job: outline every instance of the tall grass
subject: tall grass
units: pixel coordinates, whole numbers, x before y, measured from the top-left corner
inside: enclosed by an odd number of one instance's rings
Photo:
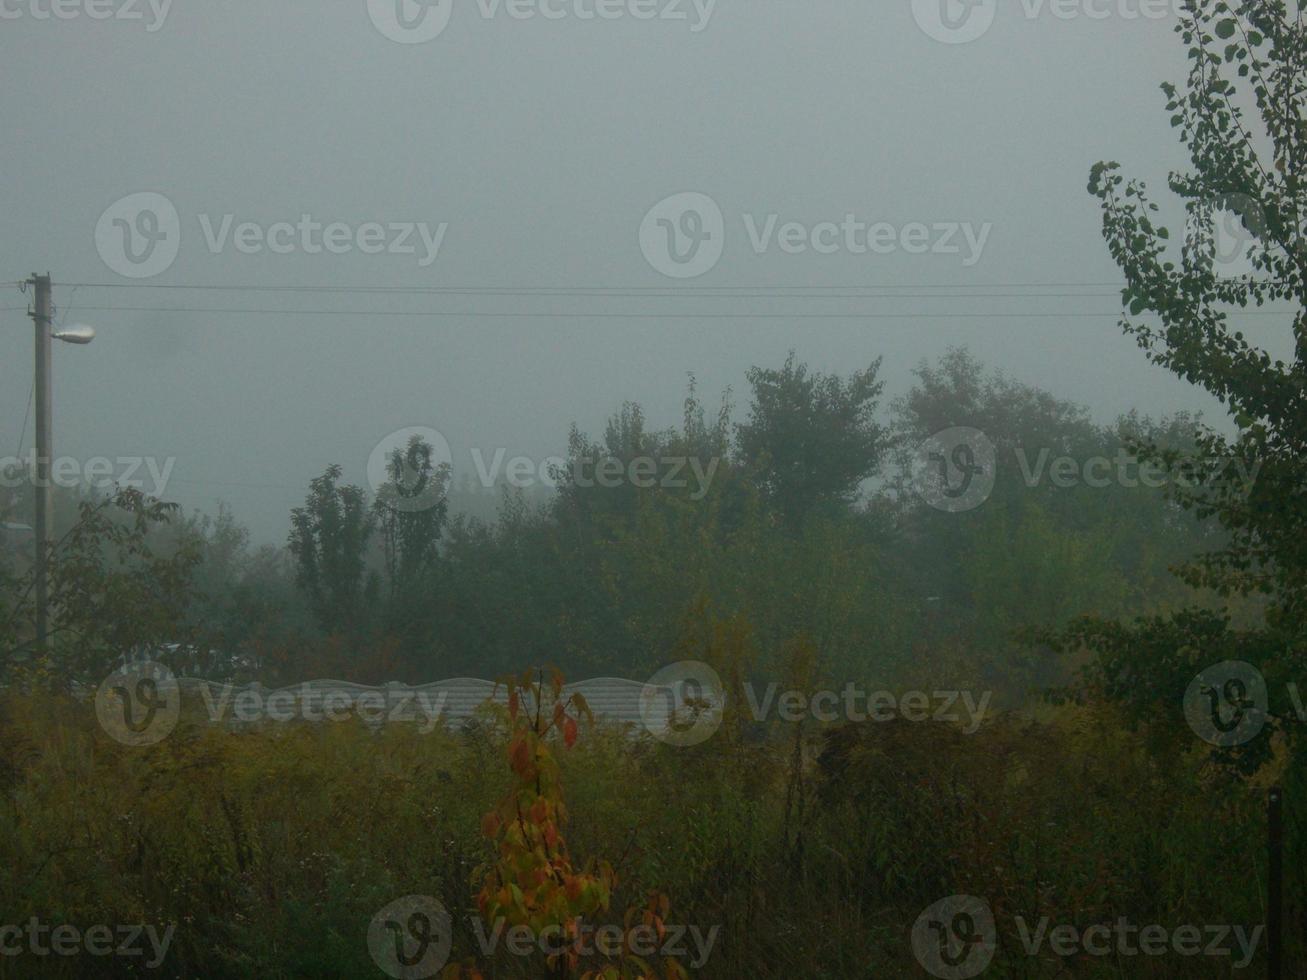
[[[1157,746],[1103,708],[1066,707],[1037,721],[1001,717],[971,736],[939,723],[872,723],[800,734],[780,724],[767,738],[743,737],[729,726],[701,745],[675,748],[596,727],[560,756],[573,856],[611,861],[621,880],[613,910],[636,904],[655,887],[671,897],[670,923],[721,928],[701,976],[850,978],[926,975],[913,956],[910,931],[923,908],[952,893],[983,897],[993,910],[1000,937],[990,977],[1230,976],[1230,959],[1207,957],[1026,954],[1017,919],[1084,926],[1125,917],[1137,925],[1265,923],[1265,784],[1223,775],[1187,746]],[[488,977],[544,976],[543,956],[479,955],[472,926],[474,871],[489,856],[479,823],[508,785],[502,738],[490,727],[466,735],[388,727],[375,734],[357,723],[298,724],[235,732],[206,725],[189,712],[170,737],[152,747],[127,748],[104,735],[87,705],[47,695],[9,696],[0,705],[0,923],[172,923],[177,927],[167,961],[155,972],[128,957],[0,956],[0,977],[380,977],[366,944],[367,923],[389,901],[411,893],[435,896],[454,914],[454,959],[477,958]],[[1293,772],[1286,772],[1289,964],[1307,962],[1301,931],[1304,887],[1300,825],[1307,798]],[[1247,976],[1263,970],[1264,942]]]

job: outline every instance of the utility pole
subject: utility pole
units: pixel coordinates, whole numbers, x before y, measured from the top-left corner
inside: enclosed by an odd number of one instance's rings
[[[1280,786],[1274,786],[1269,790],[1267,807],[1268,825],[1268,859],[1267,946],[1268,980],[1282,980],[1283,948],[1283,792]]]
[[[48,273],[43,276],[34,274],[28,282],[33,286],[35,298],[32,316],[35,324],[35,450],[34,473],[35,521],[34,561],[36,618],[36,650],[38,655],[46,653],[48,630],[48,576],[47,559],[52,511],[51,466],[52,455],[51,438],[51,363],[52,341],[51,332],[53,308],[51,279]]]
[[[52,374],[51,365],[52,343],[55,339],[78,345],[90,344],[96,332],[91,326],[77,325],[56,332],[52,329],[54,309],[51,278],[48,273],[44,275],[33,274],[24,285],[32,287],[34,294],[33,318],[35,327],[35,456],[32,476],[35,510],[34,552],[35,646],[38,655],[47,652],[49,630],[48,559],[52,536],[53,505],[52,474],[53,457],[52,442]]]

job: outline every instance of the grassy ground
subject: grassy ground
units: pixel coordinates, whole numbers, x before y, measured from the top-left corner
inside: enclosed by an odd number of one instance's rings
[[[802,734],[779,724],[767,741],[737,737],[731,724],[702,745],[683,747],[636,742],[608,730],[583,730],[575,748],[558,750],[571,820],[566,832],[574,858],[611,860],[620,878],[611,921],[655,887],[671,899],[667,922],[716,933],[708,960],[690,974],[714,977],[856,978],[929,976],[914,953],[913,928],[926,907],[955,894],[982,898],[995,920],[996,946],[986,977],[1227,977],[1242,956],[1232,936],[1233,955],[1058,955],[1047,939],[1033,956],[1021,944],[1040,919],[1081,930],[1098,923],[1200,928],[1207,946],[1214,928],[1265,923],[1265,783],[1235,780],[1207,767],[1192,744],[1156,744],[1102,709],[1065,708],[1036,721],[1002,717],[969,736],[940,723],[892,722]],[[163,966],[148,970],[145,957],[0,955],[0,977],[380,977],[366,938],[373,915],[401,895],[431,895],[452,912],[453,960],[475,957],[488,977],[546,976],[542,954],[478,953],[473,871],[490,856],[479,822],[509,785],[504,745],[491,729],[467,736],[392,726],[374,735],[355,722],[285,725],[241,733],[213,729],[187,711],[177,730],[157,745],[131,749],[106,736],[88,706],[54,698],[7,696],[0,712],[0,924],[173,924],[175,928]],[[1298,827],[1307,797],[1289,784],[1286,874],[1290,913],[1287,964],[1307,962],[1302,942],[1304,867]],[[1250,965],[1234,975],[1264,976],[1264,936]]]

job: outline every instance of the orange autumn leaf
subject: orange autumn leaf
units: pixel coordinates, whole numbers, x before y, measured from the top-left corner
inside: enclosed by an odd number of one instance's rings
[[[515,739],[510,746],[509,754],[510,758],[510,764],[513,770],[520,775],[524,774],[530,765],[531,755],[530,748],[523,739]]]

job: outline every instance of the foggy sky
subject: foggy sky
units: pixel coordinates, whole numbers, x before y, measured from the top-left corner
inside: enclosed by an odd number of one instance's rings
[[[225,499],[260,540],[280,542],[310,480],[335,461],[358,483],[377,439],[406,425],[440,430],[462,459],[470,446],[541,457],[564,450],[570,421],[597,436],[623,400],[639,401],[657,426],[677,422],[688,371],[711,407],[729,385],[742,418],[749,365],[779,365],[791,347],[816,370],[846,372],[882,355],[889,396],[906,390],[916,363],[963,343],[988,364],[1090,407],[1101,422],[1133,407],[1154,414],[1189,408],[1220,418],[1220,405],[1149,364],[1116,324],[1118,274],[1100,237],[1100,213],[1084,187],[1093,162],[1114,158],[1162,192],[1166,169],[1183,164],[1157,83],[1185,77],[1183,51],[1167,19],[1026,17],[1021,2],[1005,0],[986,35],[960,46],[937,42],[918,26],[909,0],[719,0],[701,31],[690,20],[579,19],[570,0],[561,19],[482,17],[476,2],[456,3],[449,26],[429,43],[396,44],[373,25],[365,0],[175,0],[157,31],[145,0],[142,20],[38,19],[51,0],[5,0],[0,45],[7,85],[3,96],[1,281],[50,271],[62,320],[94,323],[100,335],[90,348],[55,347],[55,454],[177,457],[166,497],[211,512]],[[992,225],[979,261],[967,268],[958,254],[788,254],[776,245],[755,255],[743,216],[762,226],[769,215],[811,226],[852,214],[864,222]],[[212,255],[199,219],[235,222],[448,223],[437,259],[423,268],[418,254],[243,254],[231,243]],[[167,196],[181,219],[177,261],[141,288],[75,288],[65,283],[132,283],[108,267],[96,249],[96,222],[115,201],[142,190]],[[641,219],[658,201],[684,190],[710,195],[725,215],[725,254],[698,279],[666,279],[640,253]],[[31,380],[32,332],[19,291],[7,287],[0,311],[0,457],[17,449]],[[445,286],[629,291],[621,295],[484,295],[152,289],[195,283],[234,286]],[[962,299],[707,294],[703,287],[866,286],[972,286]],[[1287,330],[1265,317],[1248,323],[1276,354],[1288,353]],[[1052,283],[1051,297],[974,295],[1019,283]],[[386,310],[530,316],[375,317]],[[1048,313],[1040,318],[952,318],[949,312]],[[351,314],[235,314],[211,309],[355,311]],[[106,311],[107,306],[177,308],[175,312]],[[670,315],[764,313],[765,319]]]

